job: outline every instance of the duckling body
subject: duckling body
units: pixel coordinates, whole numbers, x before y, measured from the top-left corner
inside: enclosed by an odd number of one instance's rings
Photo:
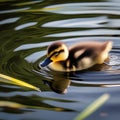
[[[43,62],[41,65],[43,67],[48,65],[50,69],[57,71],[68,71],[66,72],[81,70],[86,69],[93,66],[93,65],[98,64],[102,64],[107,59],[109,55],[108,54],[112,47],[112,43],[111,41],[101,42],[91,41],[87,41],[89,42],[82,42],[78,44],[72,46],[68,48],[64,43],[60,42],[56,42],[50,45],[48,48],[47,58]]]

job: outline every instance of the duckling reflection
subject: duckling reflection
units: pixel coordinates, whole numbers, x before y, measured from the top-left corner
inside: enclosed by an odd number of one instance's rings
[[[103,64],[105,60],[109,57],[109,52],[112,48],[112,43],[111,41],[99,42],[93,41],[89,41],[87,42],[82,42],[78,44],[72,46],[68,48],[64,43],[60,42],[56,42],[52,44],[48,47],[47,53],[47,57],[41,64],[42,67],[44,67],[48,65],[50,69],[57,71],[64,71],[68,72],[81,70],[90,68],[91,67],[97,64]]]
[[[69,78],[66,77],[65,74],[56,74],[56,71],[53,76],[53,80],[49,81],[45,80],[43,81],[48,84],[51,89],[52,90],[57,93],[62,94],[64,94],[68,92],[68,89],[70,85],[71,81],[70,82]]]
[[[77,71],[71,72],[63,72],[49,71],[50,76],[51,74],[51,80],[45,79],[47,80],[43,80],[45,84],[47,84],[50,88],[51,90],[57,93],[62,94],[66,94],[68,91],[68,89],[73,82],[73,81],[77,81],[76,80],[80,82],[80,83],[78,84],[82,86],[84,85],[82,84],[80,84],[81,82],[79,81],[85,82],[83,81],[87,81],[86,80],[80,77],[80,74],[91,71],[102,71],[107,70],[111,67],[110,66],[106,64],[101,64],[103,65],[96,65],[86,70],[82,70],[81,72]],[[48,73],[48,72],[46,72],[45,77],[47,77]],[[85,85],[84,86],[88,86],[88,84],[84,84]],[[77,73],[79,77],[75,77],[77,76]],[[100,85],[95,85],[98,86]],[[95,86],[94,84],[93,86]]]

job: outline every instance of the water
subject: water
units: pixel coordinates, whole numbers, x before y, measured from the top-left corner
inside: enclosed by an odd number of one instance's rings
[[[27,82],[40,88],[42,92],[39,92],[13,85],[2,83],[0,83],[0,100],[14,102],[28,106],[30,107],[25,108],[20,108],[4,107],[4,106],[0,108],[0,120],[25,120],[29,119],[40,120],[72,120],[84,109],[93,101],[101,95],[105,93],[110,94],[110,98],[103,106],[85,120],[102,120],[100,119],[109,120],[119,120],[120,116],[119,114],[120,110],[120,94],[119,96],[120,88],[119,89],[120,81],[120,4],[119,0],[93,1],[82,1],[78,0],[74,1],[69,0],[65,1],[45,0],[37,0],[33,1],[31,0],[27,1],[15,0],[0,0],[0,44],[1,44],[0,51],[0,72],[7,75],[14,77]],[[45,58],[47,46],[52,42],[58,40],[64,41],[67,45],[71,45],[78,42],[91,40],[100,41],[110,40],[114,42],[113,47],[110,53],[110,59],[107,63],[82,71],[70,73],[63,73],[51,71],[48,68],[42,69],[39,67],[39,63]]]

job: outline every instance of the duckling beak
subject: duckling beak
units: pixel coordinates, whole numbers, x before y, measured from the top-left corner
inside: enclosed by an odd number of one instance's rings
[[[42,66],[40,67],[45,67],[46,66],[53,61],[48,57],[40,64]]]

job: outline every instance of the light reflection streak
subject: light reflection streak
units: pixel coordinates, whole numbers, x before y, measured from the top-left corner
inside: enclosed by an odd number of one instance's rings
[[[80,27],[87,28],[91,28],[100,27],[104,27],[105,25],[101,23],[105,23],[108,22],[108,18],[105,16],[100,16],[102,17],[98,17],[86,18],[78,18],[70,19],[55,21],[46,23],[41,26],[44,27],[52,27],[59,28],[57,27],[64,28],[72,28],[70,27],[74,28],[78,28]]]
[[[5,19],[0,21],[0,25],[6,24],[13,23],[20,19],[20,17],[14,17],[16,18],[11,18]]]
[[[30,22],[28,23],[27,23],[20,25],[16,27],[15,26],[15,30],[20,30],[28,27],[33,26],[37,24],[37,22]]]
[[[30,7],[25,8],[16,9],[8,10],[1,10],[0,13],[1,14],[11,13],[18,12],[30,9]]]
[[[78,31],[69,32],[66,32],[54,34],[52,34],[44,36],[45,37],[67,37],[76,36],[80,36],[93,35],[119,35],[120,34],[120,30],[105,29],[104,29],[94,29],[90,30]]]

